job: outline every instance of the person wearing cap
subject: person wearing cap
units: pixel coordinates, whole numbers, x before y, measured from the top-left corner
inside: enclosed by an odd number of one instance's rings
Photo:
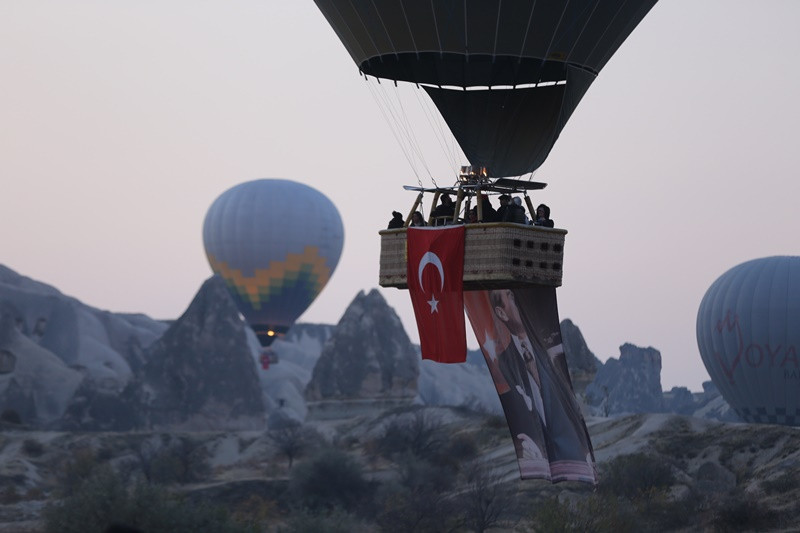
[[[511,201],[511,196],[506,194],[502,194],[498,197],[500,205],[497,210],[497,221],[507,221],[507,213],[508,207]]]

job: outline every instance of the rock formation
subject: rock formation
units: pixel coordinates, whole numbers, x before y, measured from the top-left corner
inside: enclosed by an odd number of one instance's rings
[[[186,311],[146,353],[147,362],[142,370],[142,377],[125,392],[137,398],[143,418],[138,424],[146,428],[220,429],[254,429],[264,427],[265,411],[255,363],[244,323],[221,277],[213,276],[205,282]]]
[[[596,356],[590,351],[580,330],[570,319],[564,319],[560,325],[563,345],[569,370],[571,380],[576,394],[582,393],[588,384],[592,382],[602,364]]]
[[[659,351],[651,347],[641,348],[627,343],[620,347],[620,359],[610,358],[598,371],[594,381],[586,387],[585,394],[586,402],[595,415],[605,416],[633,413],[659,413],[664,411],[664,403],[660,380],[661,358]]]
[[[306,398],[310,401],[337,399],[412,399],[416,396],[419,373],[418,355],[410,341],[397,315],[376,289],[365,294],[362,290],[348,307],[325,346],[313,372],[312,378],[306,389]]]

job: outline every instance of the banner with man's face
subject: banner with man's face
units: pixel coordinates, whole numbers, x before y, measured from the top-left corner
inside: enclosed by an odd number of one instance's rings
[[[522,479],[539,478],[555,482],[569,480],[596,483],[596,469],[593,451],[586,425],[574,395],[562,343],[555,287],[534,287],[464,292],[464,300],[466,311],[496,387],[514,443]]]

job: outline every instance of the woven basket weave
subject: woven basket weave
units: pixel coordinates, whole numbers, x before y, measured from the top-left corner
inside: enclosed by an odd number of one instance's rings
[[[562,279],[563,253],[566,230],[507,223],[486,223],[482,224],[467,224],[465,233],[464,290],[473,290],[537,285],[560,286]],[[379,284],[384,287],[407,288],[407,268],[406,229],[380,230],[381,242]]]

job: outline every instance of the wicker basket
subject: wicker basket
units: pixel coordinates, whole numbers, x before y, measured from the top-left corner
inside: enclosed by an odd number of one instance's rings
[[[535,285],[560,286],[562,279],[563,253],[566,230],[507,223],[482,223],[465,225],[464,290],[474,290]],[[384,287],[407,288],[407,268],[406,229],[381,230],[381,247],[379,284]]]

